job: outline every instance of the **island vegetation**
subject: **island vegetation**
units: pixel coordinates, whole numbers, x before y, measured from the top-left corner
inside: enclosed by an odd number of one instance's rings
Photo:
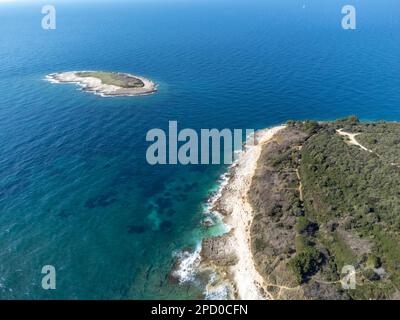
[[[288,121],[286,128],[277,133],[272,141],[263,147],[248,195],[255,216],[251,226],[251,238],[252,250],[257,269],[270,285],[269,290],[275,298],[318,299],[395,299],[399,297],[400,277],[400,196],[400,124],[383,122],[360,122],[355,116],[331,122],[301,121]],[[347,290],[342,286],[344,266],[355,267],[356,288]]]
[[[91,77],[95,78],[100,79],[103,84],[107,85],[111,85],[123,88],[141,88],[145,86],[142,80],[138,78],[131,75],[122,73],[102,72],[94,72],[88,71],[86,72],[77,72],[76,75],[80,77]]]

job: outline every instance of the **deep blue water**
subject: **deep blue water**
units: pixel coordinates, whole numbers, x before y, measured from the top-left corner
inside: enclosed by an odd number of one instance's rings
[[[153,128],[167,128],[169,120],[177,120],[180,128],[261,128],[284,122],[289,119],[331,119],[354,114],[365,120],[400,120],[400,7],[396,0],[372,1],[351,1],[357,7],[357,31],[346,31],[341,28],[341,7],[349,1],[328,0],[156,1],[93,1],[56,2],[57,30],[46,31],[41,28],[41,3],[0,3],[0,298],[174,298],[201,297],[201,288],[177,284],[168,277],[173,261],[173,252],[196,244],[204,233],[199,226],[204,203],[224,168],[220,166],[151,166],[146,163],[146,132]],[[159,84],[159,92],[152,96],[104,98],[80,91],[73,85],[56,85],[43,81],[45,74],[72,70],[99,70],[128,72],[148,77]],[[41,288],[41,267],[48,264],[55,265],[57,272],[57,290],[47,292]]]

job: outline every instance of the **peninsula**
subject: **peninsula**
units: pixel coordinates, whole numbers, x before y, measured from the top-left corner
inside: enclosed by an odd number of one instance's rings
[[[46,76],[46,80],[47,80],[53,83],[74,83],[80,86],[83,91],[91,92],[104,97],[121,96],[131,96],[146,95],[154,93],[157,91],[155,83],[145,78],[125,73],[96,71],[71,71],[73,72],[53,73]]]
[[[398,299],[400,295],[400,250],[398,244],[400,240],[400,163],[398,159],[400,155],[400,124],[387,122],[360,122],[355,116],[330,122],[302,121],[288,121],[286,125],[258,132],[258,144],[248,147],[239,160],[230,170],[228,182],[221,187],[220,196],[215,202],[213,210],[221,214],[226,224],[231,225],[231,231],[222,236],[203,239],[201,254],[203,267],[214,267],[218,272],[220,281],[211,284],[215,288],[227,282],[231,283],[231,298],[243,299]],[[350,288],[347,282],[350,269],[354,281]]]

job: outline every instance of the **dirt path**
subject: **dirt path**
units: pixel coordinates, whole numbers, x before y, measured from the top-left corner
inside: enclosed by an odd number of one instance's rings
[[[365,151],[372,153],[373,151],[360,144],[355,137],[360,134],[358,133],[349,133],[342,130],[344,129],[340,129],[335,131],[340,135],[348,138],[350,140],[346,141],[346,142],[351,145],[355,145],[359,147]]]
[[[383,157],[379,154],[367,148],[359,143],[355,137],[360,134],[358,133],[352,133],[344,132],[343,129],[336,130],[336,132],[340,135],[348,138],[349,140],[345,142],[350,145],[355,145],[359,147],[363,150],[368,152],[373,153],[383,160],[384,160],[384,157]],[[400,164],[392,162],[391,161],[390,165],[400,168]]]
[[[300,175],[298,167],[296,170],[296,174],[299,182],[299,188],[298,186],[300,201],[303,202],[303,188]]]

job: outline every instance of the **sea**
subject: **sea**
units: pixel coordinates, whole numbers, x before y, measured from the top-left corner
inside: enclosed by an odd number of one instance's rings
[[[0,8],[0,299],[202,299],[207,297],[204,281],[196,277],[195,267],[201,239],[224,231],[219,222],[210,228],[204,228],[201,222],[208,214],[208,202],[216,193],[228,165],[150,165],[146,160],[147,132],[156,127],[167,131],[169,121],[177,121],[179,129],[260,129],[283,123],[290,119],[330,120],[355,114],[362,120],[400,120],[400,7],[397,0],[137,0],[56,0],[50,1],[2,0]],[[133,97],[103,97],[82,91],[74,84],[53,84],[44,80],[47,74],[76,70],[94,70],[126,72],[146,77],[157,83],[159,91],[153,95]],[[342,29],[342,7],[349,4],[356,8],[356,30]],[[43,5],[52,4],[56,10],[56,29],[42,29]],[[55,289],[45,289],[43,267],[51,265],[55,271]]]

